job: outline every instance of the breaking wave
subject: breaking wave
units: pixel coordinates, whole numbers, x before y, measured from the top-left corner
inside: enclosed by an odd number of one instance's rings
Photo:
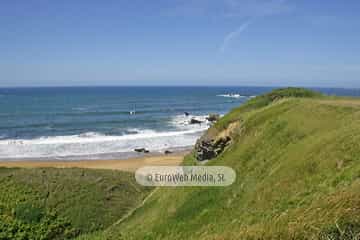
[[[42,137],[34,139],[12,139],[0,140],[0,159],[6,160],[19,159],[44,159],[55,158],[73,159],[80,156],[93,156],[92,159],[96,159],[96,155],[115,153],[133,153],[135,148],[144,148],[148,149],[152,152],[160,152],[166,149],[184,148],[192,146],[200,135],[207,127],[207,125],[198,125],[200,126],[179,127],[179,130],[161,132],[148,129],[128,129],[127,134],[119,136],[105,135],[101,133],[93,132],[86,132],[78,135],[60,136]]]

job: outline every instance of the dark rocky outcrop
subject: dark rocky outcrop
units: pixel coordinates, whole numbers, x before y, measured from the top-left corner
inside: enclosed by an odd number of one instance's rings
[[[197,119],[193,118],[192,118],[189,123],[190,124],[200,124],[203,122]]]
[[[206,119],[210,122],[215,122],[219,120],[220,119],[220,115],[218,114],[209,114],[209,115]]]
[[[137,148],[133,150],[136,152],[143,153],[149,153],[150,151],[144,148]]]
[[[223,152],[226,147],[230,144],[231,138],[228,136],[224,137],[223,137],[216,140],[212,139],[208,140],[200,140],[196,143],[195,148],[195,152],[197,160],[200,161],[209,160],[214,158]]]
[[[163,152],[165,153],[163,154],[169,155],[167,154],[172,154],[174,152],[167,150]]]

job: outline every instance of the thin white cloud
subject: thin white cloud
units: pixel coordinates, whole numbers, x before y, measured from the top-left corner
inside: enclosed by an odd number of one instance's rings
[[[219,21],[230,18],[235,19],[239,19],[239,21],[244,21],[244,19],[250,19],[239,26],[234,30],[226,34],[218,48],[219,52],[224,53],[230,46],[232,41],[233,41],[238,37],[256,20],[267,17],[291,12],[295,8],[289,2],[288,0],[173,0],[173,7],[169,13],[169,14],[177,16],[196,17],[203,17],[215,19]]]
[[[241,25],[233,31],[225,35],[223,39],[222,43],[219,47],[219,52],[224,53],[229,46],[233,40],[240,36],[242,32],[244,32],[255,19],[267,17],[291,11],[292,7],[287,4],[285,0],[227,0],[227,5],[231,6],[228,15],[234,17],[242,17],[246,16],[252,20],[247,21]]]
[[[219,51],[222,53],[224,53],[233,39],[238,37],[242,32],[246,30],[251,23],[252,21],[248,20],[250,21],[248,21],[244,23],[239,27],[235,30],[229,33],[225,36],[221,45],[219,48]]]

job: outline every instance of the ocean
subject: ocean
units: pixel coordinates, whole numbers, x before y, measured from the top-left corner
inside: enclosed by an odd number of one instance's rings
[[[187,149],[193,145],[199,137],[210,125],[205,118],[211,113],[217,113],[222,115],[253,97],[273,89],[266,87],[60,87],[52,88],[44,87],[42,88],[0,88],[0,160],[17,160],[21,159],[54,160],[105,159],[126,158],[141,155],[133,150],[137,148],[145,148],[154,153],[160,153],[168,149],[173,151]],[[360,96],[360,91],[356,89],[315,89],[329,95]],[[189,124],[191,117],[203,121],[201,124]],[[188,112],[190,116],[185,116],[184,112]]]

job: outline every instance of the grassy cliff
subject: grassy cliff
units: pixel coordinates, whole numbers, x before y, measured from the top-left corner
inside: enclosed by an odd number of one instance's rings
[[[252,99],[246,104],[230,112],[208,131],[204,137],[214,138],[228,134],[232,139],[230,146],[216,158],[207,162],[207,165],[231,166],[237,173],[236,182],[229,187],[200,187],[158,188],[147,200],[143,206],[139,208],[126,220],[113,225],[101,234],[86,237],[82,239],[227,239],[360,239],[360,101],[349,98],[326,97],[313,92],[301,89],[283,89]],[[184,164],[199,164],[191,154],[185,160]]]
[[[211,160],[199,163],[195,157],[195,151],[184,159],[184,165],[207,164],[233,167],[237,174],[236,182],[228,187],[186,187],[149,189],[137,185],[132,174],[123,172],[104,170],[58,169],[0,169],[0,239],[69,239],[79,236],[77,240],[122,239],[167,239],[171,240],[196,239],[299,239],[354,240],[360,239],[360,99],[330,97],[302,89],[291,88],[277,90],[265,95],[259,96],[227,114],[205,133],[201,140],[230,137],[231,141],[224,151]]]

